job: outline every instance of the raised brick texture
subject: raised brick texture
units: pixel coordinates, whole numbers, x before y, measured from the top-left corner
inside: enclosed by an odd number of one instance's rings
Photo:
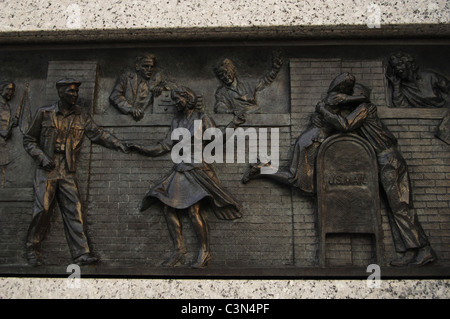
[[[280,131],[280,166],[288,166],[293,143],[305,128],[317,102],[322,98],[333,78],[341,72],[348,71],[354,73],[358,81],[372,88],[372,99],[379,107],[379,116],[398,139],[399,147],[407,162],[411,176],[414,205],[420,221],[439,259],[439,265],[449,266],[450,260],[450,211],[449,207],[450,173],[450,147],[434,137],[434,132],[441,119],[441,110],[401,110],[388,108],[382,63],[378,61],[323,59],[290,59],[290,113],[272,114],[272,118],[261,115],[250,116],[248,127],[278,127]],[[151,185],[168,173],[172,165],[169,154],[158,158],[149,158],[136,154],[124,154],[92,144],[86,138],[78,171],[82,196],[86,199],[87,231],[94,252],[109,266],[157,266],[171,252],[171,243],[160,204],[156,205],[144,212],[139,212],[139,203]],[[249,164],[216,164],[217,173],[223,185],[244,205],[244,218],[233,221],[218,220],[210,213],[205,214],[209,225],[213,267],[267,267],[271,268],[296,267],[318,267],[318,239],[314,199],[300,196],[294,189],[266,180],[255,180],[245,185],[239,181]],[[7,197],[5,190],[1,190],[0,220],[7,221],[0,231],[0,265],[25,265],[24,246],[26,232],[31,216],[32,193],[30,187],[16,190],[23,195],[17,198]],[[162,140],[168,130],[171,116],[167,114],[149,114],[138,124],[125,115],[96,114],[96,121],[121,139],[146,145]],[[372,238],[364,235],[333,235],[328,238],[327,252],[328,264],[332,266],[363,266],[373,262],[375,252]],[[71,264],[60,215],[57,211],[50,235],[43,245],[44,257],[49,264]],[[386,213],[386,203],[382,197],[381,210],[385,263],[396,257]],[[197,242],[188,219],[183,215],[184,233],[191,260],[197,251]],[[232,116],[210,114],[220,126],[226,125]],[[96,95],[94,87],[91,92],[96,104],[106,93]],[[99,87],[106,91],[110,87]]]

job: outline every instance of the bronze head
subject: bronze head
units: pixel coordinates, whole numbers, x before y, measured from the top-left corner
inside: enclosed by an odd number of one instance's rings
[[[137,73],[143,78],[147,80],[148,80],[153,76],[156,62],[156,56],[152,54],[146,54],[136,57],[135,62],[135,68]]]
[[[182,86],[180,86],[171,91],[171,97],[174,102],[175,102],[178,111],[182,111],[187,109],[191,110],[195,108],[197,104],[197,97],[194,91],[189,88]]]
[[[418,69],[417,65],[413,56],[404,52],[400,51],[391,55],[389,61],[389,65],[395,76],[401,79],[411,79]]]
[[[14,95],[15,91],[15,85],[12,81],[6,80],[0,82],[0,95],[7,101],[11,100]]]
[[[56,82],[56,86],[60,100],[63,104],[65,106],[71,107],[75,105],[78,99],[79,86],[81,85],[81,82],[71,78],[65,78]]]
[[[214,71],[216,75],[225,85],[229,86],[234,82],[236,75],[236,69],[233,63],[228,59],[224,59],[220,65],[214,69]]]

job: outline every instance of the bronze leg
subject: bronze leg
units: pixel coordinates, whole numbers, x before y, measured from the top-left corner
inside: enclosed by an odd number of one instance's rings
[[[292,186],[292,184],[291,180],[293,176],[292,175],[289,171],[279,171],[273,174],[261,174],[257,175],[257,178],[261,178],[270,179],[275,181],[281,184],[289,186]]]
[[[76,181],[73,177],[66,177],[68,178],[59,180],[58,190],[56,194],[64,225],[65,235],[71,252],[72,258],[76,258],[82,255],[90,253],[87,238],[85,234],[83,217],[82,216],[82,206],[78,188]]]
[[[51,218],[55,208],[55,196],[57,184],[57,181],[53,180],[45,181],[35,184],[34,191],[35,189],[35,199],[33,209],[33,215],[32,220],[28,229],[26,246],[27,250],[27,257],[29,264],[36,266],[42,264],[40,257],[40,247],[42,242],[45,238],[50,228]]]
[[[196,268],[202,268],[206,267],[211,258],[209,250],[209,245],[208,232],[206,223],[200,213],[200,205],[197,203],[188,208],[189,217],[190,217],[193,227],[198,239],[200,244],[200,248],[197,260],[191,267]]]
[[[5,186],[5,182],[6,178],[5,173],[6,175],[6,168],[7,167],[3,166],[1,168],[1,188],[4,188]]]
[[[182,225],[180,220],[175,209],[171,207],[165,206],[164,209],[164,214],[169,232],[173,242],[173,251],[171,255],[162,265],[168,267],[173,267],[179,262],[184,263],[185,256],[187,251],[183,240],[182,233]]]

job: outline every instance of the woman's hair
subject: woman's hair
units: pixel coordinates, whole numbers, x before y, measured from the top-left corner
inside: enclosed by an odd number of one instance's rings
[[[226,71],[229,73],[234,74],[236,73],[236,69],[232,61],[227,58],[226,58],[215,68],[214,69],[215,74],[218,75],[222,74],[225,70]]]
[[[340,89],[344,86],[350,85],[348,86],[353,86],[355,82],[355,77],[351,74],[347,72],[341,74],[334,78],[329,87],[328,92],[328,93],[332,92],[336,92],[342,93]]]
[[[190,109],[194,109],[196,107],[197,103],[197,97],[194,91],[189,88],[183,86],[179,86],[171,91],[171,95],[172,99],[176,95],[180,96],[186,99],[187,103],[187,107]]]
[[[407,53],[400,51],[391,55],[389,59],[389,63],[391,67],[394,67],[399,64],[404,64],[409,68],[414,71],[418,71],[418,67],[416,63],[415,58],[411,55]]]

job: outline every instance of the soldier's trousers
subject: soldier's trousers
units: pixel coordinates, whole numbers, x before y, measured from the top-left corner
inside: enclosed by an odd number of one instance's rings
[[[397,149],[393,147],[378,154],[378,163],[381,183],[386,194],[389,205],[388,215],[395,246],[397,252],[403,252],[409,249],[413,249],[423,247],[429,244],[428,240],[420,224],[416,213],[413,207],[412,201],[410,181],[406,163],[403,157]]]
[[[39,247],[41,243],[47,235],[52,220],[52,216],[56,203],[58,204],[62,217],[65,232],[65,236],[73,259],[90,251],[83,224],[82,207],[77,180],[75,173],[68,173],[60,162],[57,166],[51,173],[39,168],[37,170],[34,184],[35,198],[32,221],[29,227],[27,237],[27,247],[32,249]]]

